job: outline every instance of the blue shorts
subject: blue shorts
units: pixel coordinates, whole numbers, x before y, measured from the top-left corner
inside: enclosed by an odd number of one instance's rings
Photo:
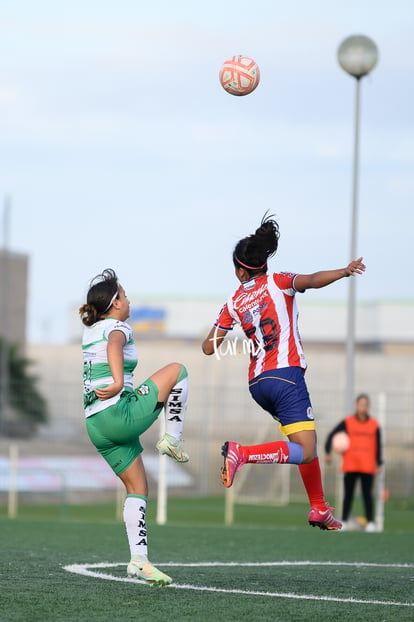
[[[290,434],[304,430],[315,430],[315,425],[312,407],[304,376],[304,370],[299,367],[288,367],[264,372],[249,382],[249,389],[253,398],[262,408],[268,412],[279,422],[282,433],[287,436]]]

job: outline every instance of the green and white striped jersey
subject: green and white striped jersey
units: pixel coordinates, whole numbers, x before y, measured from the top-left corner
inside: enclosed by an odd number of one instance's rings
[[[83,385],[85,416],[88,417],[116,403],[119,399],[123,390],[133,390],[133,372],[137,364],[137,353],[133,338],[132,328],[127,323],[111,318],[100,320],[90,327],[85,327],[83,333],[82,347],[83,355]],[[125,336],[126,342],[123,348],[124,362],[124,388],[116,395],[106,400],[99,400],[94,392],[94,388],[109,386],[113,381],[107,357],[107,346],[109,335],[113,330],[120,330]]]

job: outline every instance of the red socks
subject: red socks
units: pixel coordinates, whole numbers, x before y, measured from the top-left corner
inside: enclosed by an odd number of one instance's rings
[[[294,442],[276,441],[278,442],[268,443],[252,446],[239,446],[240,455],[245,463],[284,463],[297,464],[309,499],[310,505],[318,509],[325,510],[327,506],[325,501],[320,466],[318,457],[315,457],[311,463],[306,464],[302,464],[303,456],[303,450],[301,446]]]
[[[287,463],[289,460],[289,443],[282,441],[277,441],[279,442],[268,443],[252,446],[240,446],[239,451],[243,459],[247,463]]]
[[[315,457],[311,463],[299,465],[299,469],[311,506],[322,510],[326,510],[326,504],[324,496],[320,466],[318,457]]]

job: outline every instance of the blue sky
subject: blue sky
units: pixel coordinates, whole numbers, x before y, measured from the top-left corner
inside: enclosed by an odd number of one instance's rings
[[[64,342],[68,337],[70,312],[83,302],[89,279],[106,267],[115,267],[131,299],[167,296],[225,298],[235,284],[230,255],[237,240],[254,231],[266,209],[276,214],[281,228],[280,250],[271,263],[272,269],[306,272],[345,265],[349,262],[354,99],[355,81],[341,70],[336,59],[337,46],[350,34],[365,34],[376,41],[380,54],[378,66],[362,83],[361,154],[358,237],[358,253],[365,257],[368,269],[357,285],[358,299],[413,299],[411,276],[414,263],[410,247],[414,221],[414,119],[414,4],[408,1],[292,1],[160,1],[78,2],[3,0],[0,6],[0,196],[11,195],[10,248],[30,255],[28,338],[32,341]],[[219,86],[218,73],[223,61],[238,52],[253,57],[261,68],[261,83],[252,95],[236,99]],[[305,296],[343,300],[348,293],[345,280],[321,292],[308,292]]]

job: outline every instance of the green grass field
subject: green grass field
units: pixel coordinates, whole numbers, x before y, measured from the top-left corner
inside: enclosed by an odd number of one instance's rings
[[[169,504],[169,525],[157,526],[153,523],[154,507],[150,504],[149,515],[150,559],[174,578],[174,585],[163,589],[152,588],[132,580],[125,580],[128,549],[123,524],[115,521],[115,505],[68,506],[62,514],[57,506],[30,506],[21,508],[19,519],[9,520],[0,512],[0,622],[23,621],[27,622],[141,620],[215,620],[336,621],[412,621],[414,617],[414,513],[411,503],[396,502],[386,510],[386,530],[379,534],[322,532],[306,525],[306,504],[291,504],[285,508],[258,508],[243,506],[237,508],[235,526],[223,527],[223,499],[204,499],[172,499]],[[98,573],[96,576],[76,574],[64,568],[76,564],[78,571]]]

